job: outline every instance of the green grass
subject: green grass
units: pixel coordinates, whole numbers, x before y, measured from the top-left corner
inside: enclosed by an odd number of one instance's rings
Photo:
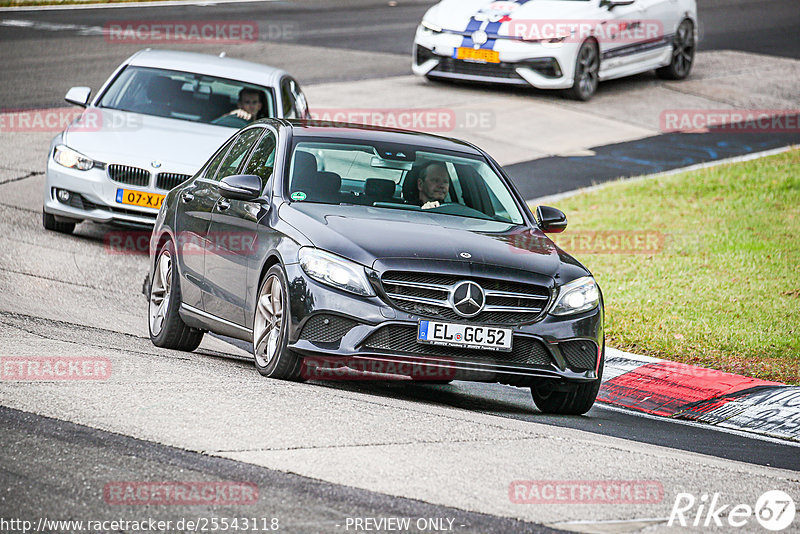
[[[568,251],[570,232],[619,230],[624,231],[654,231],[664,234],[663,249],[653,254],[618,254],[577,252],[575,256],[593,272],[605,295],[607,344],[623,350],[791,384],[800,384],[800,149],[775,156],[672,176],[612,184],[598,191],[577,195],[554,204],[568,215],[569,226],[564,235],[553,238]]]

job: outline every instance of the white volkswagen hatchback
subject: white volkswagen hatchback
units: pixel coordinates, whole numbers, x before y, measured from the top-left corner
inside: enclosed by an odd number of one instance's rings
[[[87,108],[81,115],[53,139],[47,161],[42,223],[46,229],[70,233],[80,221],[152,225],[167,191],[192,177],[211,153],[238,129],[255,119],[265,117],[308,118],[308,105],[298,83],[284,71],[259,64],[225,57],[185,52],[148,49],[135,54],[119,66],[92,100],[89,87],[72,87],[65,96],[67,102]]]
[[[580,100],[587,100],[593,96],[600,81],[632,75],[654,69],[663,78],[676,80],[688,77],[694,59],[697,31],[697,15],[696,0],[443,0],[428,10],[416,32],[413,56],[413,73],[430,78],[451,79],[529,86],[541,89],[566,89],[569,95]]]

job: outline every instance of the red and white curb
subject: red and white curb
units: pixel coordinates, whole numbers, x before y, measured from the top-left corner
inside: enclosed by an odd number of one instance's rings
[[[597,401],[659,416],[707,423],[724,428],[750,432],[778,438],[800,441],[800,387],[787,385],[625,352],[607,347],[603,381]]]

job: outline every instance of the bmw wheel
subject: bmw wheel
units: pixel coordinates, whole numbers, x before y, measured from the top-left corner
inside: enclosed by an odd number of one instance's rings
[[[599,52],[597,44],[594,40],[587,40],[581,46],[578,52],[577,57],[574,76],[574,82],[572,88],[568,89],[567,93],[571,98],[582,101],[588,101],[596,93],[599,82],[599,71],[600,65]]]
[[[287,348],[288,338],[289,306],[286,275],[280,265],[274,265],[268,271],[261,284],[256,302],[253,330],[253,351],[257,370],[264,376],[274,378],[299,381],[302,359]]]
[[[43,209],[42,215],[43,217],[43,227],[47,230],[55,231],[61,233],[70,234],[75,230],[76,223],[72,222],[61,222],[57,221],[54,215],[46,213]]]
[[[175,254],[172,242],[167,242],[165,246],[160,250],[150,287],[148,317],[149,328],[151,341],[157,346],[165,348],[187,351],[192,351],[198,347],[202,340],[204,332],[187,326],[180,317],[179,310],[181,299],[177,269],[174,262]]]
[[[685,79],[690,73],[693,63],[695,51],[695,45],[694,28],[693,23],[686,18],[679,26],[674,37],[673,42],[672,56],[670,64],[655,71],[660,78],[671,80],[678,80]]]

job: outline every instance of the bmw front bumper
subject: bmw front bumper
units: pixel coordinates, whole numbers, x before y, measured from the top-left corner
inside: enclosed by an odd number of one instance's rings
[[[43,199],[44,211],[60,220],[78,222],[87,220],[99,223],[117,223],[152,226],[158,213],[157,209],[122,204],[116,201],[118,189],[132,189],[143,192],[163,195],[167,192],[148,186],[135,186],[114,182],[109,178],[104,166],[96,166],[86,171],[60,166],[50,157],[48,161]],[[70,192],[69,200],[61,201],[56,194],[59,189]]]

